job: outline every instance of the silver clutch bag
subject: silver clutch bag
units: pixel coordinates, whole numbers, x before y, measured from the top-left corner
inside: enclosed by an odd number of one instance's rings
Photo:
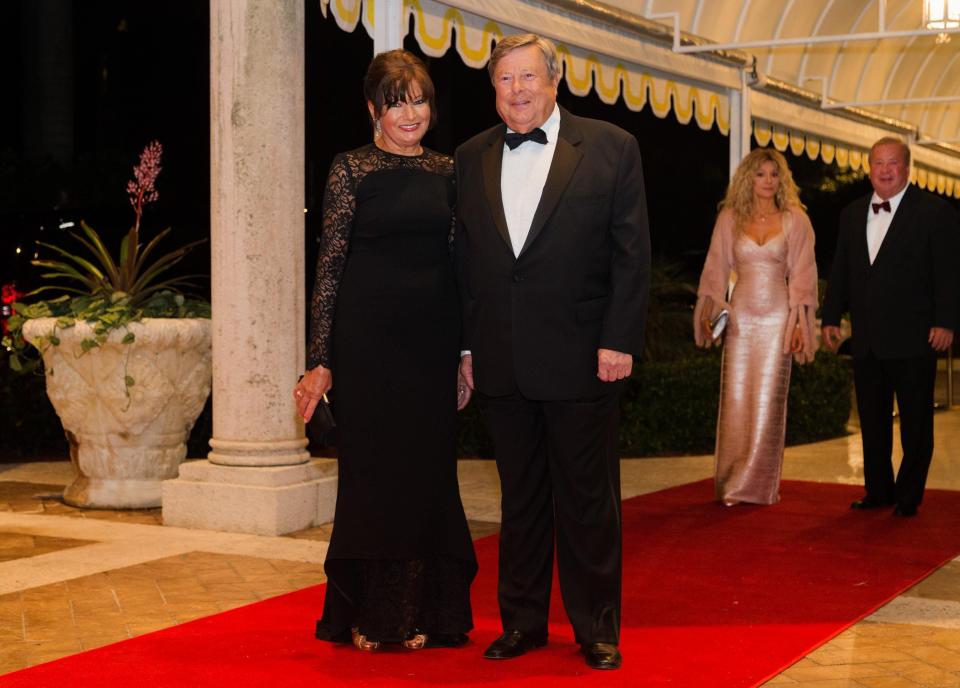
[[[716,341],[723,333],[727,325],[729,318],[729,311],[726,309],[721,309],[710,321],[711,334],[712,340]]]

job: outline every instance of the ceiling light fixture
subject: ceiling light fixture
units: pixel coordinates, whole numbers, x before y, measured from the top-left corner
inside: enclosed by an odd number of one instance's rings
[[[923,18],[924,26],[929,30],[940,30],[957,29],[960,25],[960,0],[923,0]],[[936,43],[940,45],[949,42],[950,34],[942,33],[936,37]]]

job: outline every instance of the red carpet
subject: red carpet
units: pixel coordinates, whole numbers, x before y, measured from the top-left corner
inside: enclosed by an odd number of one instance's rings
[[[550,646],[513,661],[494,662],[481,659],[480,652],[499,632],[495,600],[496,536],[476,542],[482,571],[474,587],[475,631],[463,649],[367,654],[312,639],[313,624],[321,608],[324,587],[319,586],[4,676],[0,686],[215,686],[416,686],[421,685],[588,686],[648,686],[718,687],[751,686],[763,682],[960,553],[960,492],[929,491],[919,517],[895,520],[888,512],[852,512],[847,505],[863,491],[859,487],[786,481],[779,506],[725,508],[713,502],[710,482],[701,481],[624,502],[625,560],[622,647],[626,661],[619,672],[592,672],[582,664],[555,590]]]

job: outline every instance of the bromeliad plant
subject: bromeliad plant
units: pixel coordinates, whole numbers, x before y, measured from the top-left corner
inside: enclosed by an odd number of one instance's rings
[[[31,264],[48,270],[41,277],[73,283],[44,285],[25,295],[30,296],[49,291],[65,292],[60,297],[28,304],[16,303],[9,324],[10,333],[2,341],[9,354],[9,366],[14,370],[36,367],[38,359],[31,360],[24,356],[25,344],[20,333],[25,319],[56,316],[59,329],[72,327],[77,321],[86,321],[94,325],[94,337],[83,340],[81,347],[84,353],[104,344],[110,332],[146,317],[210,317],[210,306],[207,301],[185,296],[180,290],[197,286],[191,280],[199,276],[171,276],[170,271],[195,247],[206,240],[194,241],[151,260],[158,245],[172,230],[168,226],[145,245],[141,245],[140,230],[144,208],[159,198],[155,183],[161,169],[162,145],[154,140],[143,151],[126,189],[135,215],[133,225],[122,240],[117,260],[107,249],[99,234],[84,222],[80,222],[83,234],[69,233],[87,250],[83,256],[50,243],[36,242],[41,246],[54,252],[59,258],[35,260]],[[39,347],[60,344],[55,330]],[[135,338],[133,332],[127,332],[122,341],[130,344]]]

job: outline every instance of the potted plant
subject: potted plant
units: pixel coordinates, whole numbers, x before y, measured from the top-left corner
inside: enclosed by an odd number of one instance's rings
[[[187,437],[211,390],[211,335],[209,302],[185,296],[180,289],[194,286],[188,277],[173,277],[170,272],[200,240],[154,258],[156,250],[170,227],[142,245],[140,233],[144,208],[159,198],[155,183],[161,168],[162,145],[154,140],[144,150],[127,189],[135,217],[114,258],[96,231],[82,221],[82,234],[70,232],[82,250],[76,253],[52,244],[37,242],[56,257],[31,261],[46,271],[42,276],[55,282],[36,289],[26,296],[49,291],[65,292],[56,298],[26,304],[16,303],[5,343],[13,370],[33,365],[25,356],[27,342],[41,353],[47,393],[63,425],[78,476],[63,492],[65,503],[84,507],[143,508],[160,506],[162,480],[175,478],[186,451]]]

